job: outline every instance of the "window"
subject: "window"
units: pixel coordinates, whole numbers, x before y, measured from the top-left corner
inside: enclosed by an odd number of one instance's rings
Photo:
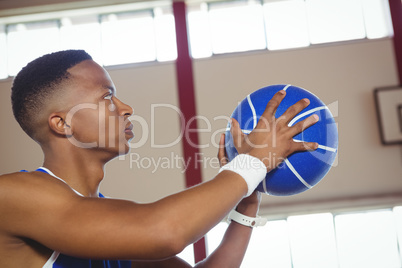
[[[190,6],[188,13],[188,17],[191,51],[193,58],[207,57],[216,54],[263,49],[276,50],[310,46],[310,45],[351,40],[380,38],[387,37],[392,35],[389,6],[387,0],[267,0],[263,1],[243,0],[239,0]]]
[[[261,4],[256,1],[238,1],[221,4],[217,3],[210,4],[209,11],[209,18],[212,46],[212,50],[215,54],[231,52],[246,51],[266,48],[262,11]]]
[[[15,75],[30,61],[42,55],[60,50],[71,49],[85,49],[99,64],[107,66],[152,61],[171,61],[177,58],[174,18],[171,8],[162,7],[138,11],[120,12],[109,14],[91,14],[66,17],[64,16],[57,19],[37,22],[19,23],[4,25],[0,25],[0,79]],[[26,49],[26,43],[30,43],[30,49]]]
[[[398,243],[396,229],[396,224],[392,210],[387,211],[378,211],[362,213],[339,215],[335,217],[335,222],[338,246],[339,260],[342,267],[365,267],[369,268],[384,267],[401,267],[398,249]]]
[[[264,267],[287,268],[317,268],[326,267],[347,268],[351,267],[384,268],[392,268],[401,267],[402,223],[402,206],[375,211],[353,212],[339,214],[325,213],[291,216],[286,219],[269,221],[264,227],[259,227],[254,229],[247,252],[241,267],[251,267],[260,268]],[[227,222],[219,224],[207,234],[207,242],[211,252],[218,246],[227,227]]]
[[[392,24],[391,19],[389,15],[389,8],[387,0],[365,0],[360,2],[363,4],[363,11],[366,30],[367,37],[370,39],[386,37],[392,33]]]
[[[393,209],[396,225],[396,230],[397,232],[400,257],[400,258],[402,262],[402,207],[396,207]]]
[[[101,32],[100,25],[98,21],[98,16],[94,15],[90,15],[90,16],[66,18],[61,19],[60,35],[61,49],[65,50],[68,49],[84,49],[92,56],[94,60],[101,64],[102,63],[101,50]]]
[[[383,38],[393,35],[388,0],[243,0],[211,1],[207,0],[200,4],[188,4],[187,15],[190,49],[193,58],[203,58],[218,54],[267,49],[274,50],[297,48],[331,42],[364,39]],[[138,10],[123,10],[115,8],[113,13],[103,14],[102,12],[110,9],[98,9],[99,13],[86,14],[83,10],[65,12],[61,12],[59,18],[54,14],[39,16],[45,19],[47,15],[49,20],[15,23],[0,26],[0,79],[15,75],[28,62],[44,54],[63,49],[86,49],[98,63],[106,66],[153,61],[171,61],[177,58],[174,18],[171,5]],[[24,17],[25,22],[39,17]],[[25,47],[26,43],[30,43],[30,50]]]
[[[324,43],[357,39],[361,39],[365,37],[365,30],[363,14],[361,9],[360,0],[339,0],[335,1],[331,0],[306,0],[306,9],[308,16],[308,23],[310,35],[310,40],[312,44]]]
[[[304,0],[290,0],[292,1],[268,2],[264,5],[265,26],[267,37],[267,45],[269,50],[283,49],[299,47],[305,47],[311,45],[308,36],[307,17]]]
[[[105,65],[112,65],[141,62],[152,61],[156,60],[161,61],[169,61],[177,58],[174,18],[171,9],[157,8],[153,10],[115,14],[110,14],[101,16],[102,35],[102,50],[103,48],[102,58]]]
[[[102,55],[104,65],[111,65],[124,64],[134,62],[152,61],[156,59],[156,52],[153,19],[151,11],[147,11],[143,12],[137,12],[105,15],[101,16],[102,39],[103,51]]]
[[[203,3],[202,5],[189,7],[187,16],[188,26],[189,39],[191,54],[193,58],[200,58],[212,56],[212,46],[210,33],[209,26],[209,22],[208,7],[206,3]]]
[[[335,236],[333,220],[333,215],[329,213],[324,213],[322,214],[314,214],[289,217],[287,221],[289,229],[290,242],[292,258],[294,267],[309,268],[317,267],[336,268],[338,267],[337,258]]]
[[[59,26],[58,21],[54,20],[55,21],[49,21],[19,24],[7,25],[7,52],[8,72],[10,75],[14,75],[30,61],[44,54],[56,51],[59,49]],[[25,46],[29,43],[29,49]]]
[[[192,57],[196,58],[207,57],[216,54],[232,52],[246,51],[266,48],[265,33],[262,12],[262,7],[259,1],[230,1],[228,2],[204,4],[196,6],[190,6],[187,17],[188,17],[190,44]]]
[[[284,267],[288,268],[292,268],[292,261],[288,228],[286,220],[277,220],[273,221],[268,221],[264,227],[254,228],[251,240],[241,267],[253,267],[257,268],[262,267],[271,267],[280,268]]]
[[[194,258],[194,250],[193,245],[189,245],[180,253],[176,256],[184,260],[191,265],[194,266],[195,263]]]
[[[160,8],[155,8],[154,11],[155,35],[156,35],[156,44],[157,60],[161,62],[175,60],[177,57],[176,36],[175,31],[175,26],[174,17],[171,9],[165,8],[164,9]]]

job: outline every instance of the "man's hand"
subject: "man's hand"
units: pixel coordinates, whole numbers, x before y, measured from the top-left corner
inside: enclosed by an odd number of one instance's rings
[[[282,90],[275,94],[268,103],[264,112],[260,118],[254,130],[249,135],[245,135],[240,128],[239,124],[235,119],[231,119],[231,132],[235,146],[239,154],[249,154],[260,159],[266,166],[268,172],[277,166],[289,155],[297,151],[315,150],[319,145],[314,142],[297,142],[293,141],[293,137],[312,125],[318,121],[318,115],[313,115],[305,119],[290,127],[288,125],[291,120],[301,111],[309,105],[309,99],[303,99],[288,108],[279,118],[275,118],[276,111],[279,105],[286,95],[286,91]]]

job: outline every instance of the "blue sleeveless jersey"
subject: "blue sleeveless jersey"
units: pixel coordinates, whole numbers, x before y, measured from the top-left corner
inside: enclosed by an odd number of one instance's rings
[[[56,252],[54,252],[48,261],[42,268],[131,268],[131,261],[111,260],[94,260],[77,258],[69,256]],[[42,168],[38,168],[36,171],[44,172],[64,182],[64,181],[53,174],[49,170]],[[99,197],[104,198],[103,194],[99,194]],[[25,169],[21,171],[26,171]]]
[[[130,268],[131,266],[131,262],[129,261],[121,261],[95,260],[91,260],[75,258],[67,255],[60,254],[56,260],[51,267],[56,268],[111,268]]]

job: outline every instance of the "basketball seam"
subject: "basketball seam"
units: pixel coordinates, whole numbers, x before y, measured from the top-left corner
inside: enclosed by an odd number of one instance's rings
[[[319,148],[323,150],[324,150],[336,153],[337,149],[335,148],[331,148],[333,147],[326,146],[319,144],[318,147]],[[306,141],[293,139],[293,141],[298,142],[304,142]]]
[[[292,172],[299,180],[301,182],[308,188],[312,188],[312,186],[305,181],[302,177],[296,170],[293,166],[288,159],[284,159],[285,163],[289,168]]]
[[[317,111],[327,109],[329,108],[326,106],[320,106],[315,108],[314,108],[307,111],[303,113],[298,115],[291,120],[288,125],[290,127],[298,120],[301,118],[306,116]]]
[[[266,194],[269,195],[266,183],[266,179],[263,179],[263,189]]]
[[[287,84],[289,85],[286,85],[283,89],[285,92],[291,85],[292,84]]]
[[[251,100],[250,95],[247,96],[248,103],[252,112],[253,116],[253,130],[256,127],[257,123],[257,117],[256,113],[255,108]]]

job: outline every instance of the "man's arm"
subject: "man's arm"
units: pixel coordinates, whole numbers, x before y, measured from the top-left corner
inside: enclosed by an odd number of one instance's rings
[[[196,264],[194,267],[199,268],[211,268],[215,267],[222,268],[231,268],[240,267],[244,257],[252,232],[252,228],[244,226],[235,222],[231,222],[228,227],[220,244],[206,259]],[[132,262],[132,268],[168,268],[172,267],[179,268],[186,268],[193,267],[178,257],[174,257],[163,261],[153,262]],[[255,217],[257,214],[260,201],[260,193],[254,192],[251,196],[244,199],[238,205],[236,210],[244,215],[251,217]]]
[[[18,173],[2,176],[0,180],[0,229],[16,237],[23,237],[31,239],[51,249],[73,256],[85,258],[120,259],[161,259],[173,256],[182,251],[187,245],[196,241],[221,220],[247,191],[247,186],[240,176],[229,172],[221,173],[213,180],[150,204],[139,204],[129,201],[113,199],[86,198],[76,195],[68,186],[48,175],[38,172]],[[227,189],[230,184],[231,194],[227,194]]]
[[[197,264],[195,267],[200,268],[210,268],[214,267],[223,268],[229,268],[240,267],[245,255],[252,232],[253,227],[248,227],[232,221],[229,225],[221,242],[214,252],[203,261]],[[251,217],[255,217],[257,214],[260,197],[260,193],[255,192],[253,195],[245,199],[237,206],[236,210],[242,214]],[[250,205],[241,204],[245,201],[250,203]]]
[[[86,198],[76,195],[68,186],[48,175],[39,172],[10,174],[0,178],[0,230],[15,237],[22,237],[31,239],[51,249],[73,256],[85,258],[120,259],[134,259],[143,260],[168,258],[177,254],[188,245],[196,241],[220,221],[245,195],[249,190],[244,178],[232,171],[223,171],[213,179],[197,186],[149,204],[139,204],[129,201],[110,199]],[[235,139],[239,153],[247,153],[264,161],[268,171],[274,168],[265,158],[272,153],[281,160],[296,151],[307,150],[302,144],[294,142],[292,138],[304,128],[316,122],[310,117],[291,127],[286,123],[309,104],[300,100],[283,114],[287,120],[275,120],[275,111],[286,93],[282,92],[276,94],[268,104],[266,110],[257,124],[258,131],[250,133],[247,138],[243,136],[237,123],[233,123],[233,134],[241,139]],[[312,142],[307,147],[316,148]],[[273,146],[273,137],[277,137]]]

